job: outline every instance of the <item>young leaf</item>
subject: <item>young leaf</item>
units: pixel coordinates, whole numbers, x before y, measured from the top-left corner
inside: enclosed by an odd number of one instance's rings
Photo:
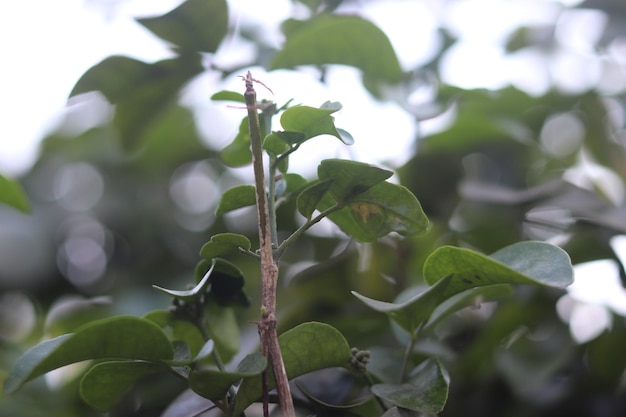
[[[223,90],[212,95],[210,98],[215,101],[232,101],[246,104],[245,103],[245,99],[242,93],[227,90]]]
[[[172,290],[153,285],[153,289],[154,288],[174,298],[182,300],[186,302],[192,302],[196,300],[204,294],[206,289],[210,282],[211,277],[215,264],[216,260],[214,259],[210,268],[205,274],[201,281],[192,289],[188,290]]]
[[[201,256],[206,259],[211,259],[233,253],[238,253],[239,249],[240,248],[247,251],[251,248],[251,243],[248,238],[243,235],[230,233],[223,233],[212,236],[210,241],[203,245],[200,251]]]
[[[371,242],[392,232],[396,232],[405,236],[414,236],[429,228],[429,221],[416,197],[405,187],[386,182],[381,182],[361,193],[349,198],[345,201],[347,206],[327,217],[336,224],[348,235],[362,242]],[[318,207],[323,209],[330,205],[326,203]]]
[[[290,379],[316,370],[333,367],[348,367],[351,356],[350,349],[347,342],[341,333],[331,326],[322,323],[308,322],[290,329],[279,337],[279,342],[282,353],[287,374]],[[261,377],[254,377],[243,381],[237,394],[233,415],[239,415],[251,404],[260,398],[261,392]],[[272,389],[275,385],[272,371],[268,369],[268,389]]]
[[[292,20],[286,21],[283,27],[287,40],[281,51],[277,53],[271,65],[271,69],[284,68],[290,68],[302,65],[316,65],[337,64],[353,66],[362,70],[365,75],[378,81],[395,82],[401,78],[402,74],[398,59],[388,38],[376,25],[357,16],[323,14],[304,22]]]
[[[566,252],[556,246],[542,242],[520,242],[502,249],[489,256],[467,249],[448,246],[441,247],[431,254],[426,260],[424,266],[424,280],[429,284],[433,284],[442,277],[452,275],[453,279],[446,291],[444,299],[470,288],[495,284],[516,284],[537,285],[562,288],[573,283],[573,272],[570,259]]]
[[[238,366],[236,372],[224,372],[211,369],[191,371],[189,377],[189,385],[192,390],[203,397],[216,402],[223,400],[225,395],[231,386],[239,380],[256,376],[261,374],[267,368],[267,360],[259,351],[246,356]]]
[[[97,364],[90,369],[83,377],[80,384],[80,392],[81,396],[85,402],[98,410],[103,412],[111,409],[136,382],[150,375],[165,372],[169,370],[169,366],[161,363],[138,361],[111,361]]]
[[[263,142],[262,147],[270,154],[274,156],[278,156],[290,150],[292,148],[287,141],[283,137],[283,136],[276,132],[273,132],[264,138]]]
[[[256,204],[256,200],[255,187],[251,185],[239,185],[241,186],[236,186],[225,191],[222,196],[216,212],[218,216],[231,211],[244,207],[254,205]]]
[[[418,327],[429,318],[431,314],[443,299],[443,296],[446,292],[447,288],[451,281],[451,276],[448,276],[438,282],[421,293],[402,303],[391,303],[379,301],[364,296],[354,291],[352,293],[364,303],[371,308],[377,311],[385,313],[406,331],[413,335]]]
[[[507,284],[497,284],[489,286],[473,288],[458,294],[447,299],[437,306],[430,317],[424,329],[432,329],[438,323],[455,312],[467,307],[478,306],[484,302],[495,301],[510,297],[513,293],[511,286]]]
[[[372,386],[372,392],[379,397],[397,406],[414,411],[430,414],[435,414],[442,411],[447,400],[449,383],[449,375],[438,360],[432,359],[428,359],[416,369],[410,379],[410,383],[398,385],[396,384],[376,384]]]
[[[173,348],[168,338],[158,325],[146,319],[130,316],[119,316],[95,321],[79,329],[76,333],[64,335],[44,342],[35,346],[26,352],[17,360],[11,373],[5,382],[4,390],[8,393],[14,392],[27,382],[50,371],[69,364],[90,359],[113,358],[139,359],[149,361],[170,360],[173,356]]]
[[[159,17],[135,19],[141,24],[159,37],[178,46],[183,50],[214,53],[217,49],[227,32],[228,26],[228,8],[225,0],[187,0],[178,7],[166,14]]]
[[[343,139],[334,124],[334,118],[330,115],[341,108],[316,108],[302,105],[288,108],[281,116],[280,121],[282,126],[286,131],[297,132],[303,135],[300,142],[307,140],[316,136],[327,134],[335,137],[343,141]]]
[[[18,182],[0,175],[0,203],[3,203],[25,213],[30,211],[30,206],[27,198],[22,188]]]
[[[252,162],[252,154],[250,148],[250,136],[247,116],[245,116],[240,124],[238,133],[234,140],[220,152],[220,158],[225,164],[231,167],[239,167],[247,165]]]
[[[297,206],[298,210],[305,218],[310,219],[313,213],[328,190],[333,182],[332,178],[322,181],[314,182],[298,195],[297,200]]]
[[[335,159],[322,160],[318,167],[318,176],[320,180],[333,179],[333,184],[329,191],[331,195],[337,202],[342,203],[367,190],[375,185],[384,181],[393,175],[393,172],[369,164],[347,160]]]

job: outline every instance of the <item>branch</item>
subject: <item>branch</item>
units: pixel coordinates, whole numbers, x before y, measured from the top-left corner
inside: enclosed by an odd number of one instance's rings
[[[256,94],[253,83],[257,81],[252,78],[250,71],[244,78],[246,89],[244,95],[248,112],[250,138],[255,179],[257,211],[259,222],[260,255],[261,263],[262,287],[262,312],[259,324],[259,330],[263,354],[269,359],[273,370],[281,409],[284,416],[295,417],[295,413],[288,380],[281,353],[276,329],[276,293],[278,274],[278,265],[274,258],[272,246],[270,216],[267,197],[265,190],[265,180],[260,125],[257,111]]]

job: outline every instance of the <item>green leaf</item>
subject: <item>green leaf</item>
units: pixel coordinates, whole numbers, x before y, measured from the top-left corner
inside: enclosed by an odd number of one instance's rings
[[[351,356],[350,349],[347,342],[341,333],[330,325],[316,322],[308,322],[295,327],[282,334],[279,338],[279,342],[287,374],[289,379],[317,370],[333,367],[344,367],[348,368]],[[261,377],[254,377],[243,381],[237,394],[233,415],[238,415],[261,396]],[[268,389],[274,388],[275,384],[272,371],[268,369]]]
[[[133,150],[146,140],[146,135],[151,125],[157,122],[165,111],[175,104],[180,88],[192,78],[204,70],[198,55],[182,55],[176,58],[165,60],[150,64],[126,57],[118,56],[109,57],[92,67],[79,79],[69,97],[92,91],[100,91],[116,108],[113,122],[120,134],[122,143],[126,149]]]
[[[217,49],[227,32],[228,26],[228,8],[225,0],[187,0],[178,7],[164,15],[152,18],[140,18],[136,20],[141,24],[159,37],[178,46],[183,50],[214,53]]]
[[[242,93],[227,90],[223,90],[212,95],[210,100],[221,101],[232,101],[246,104],[245,103],[245,99]]]
[[[292,173],[288,173],[283,175],[283,177],[286,182],[286,186],[285,193],[292,193],[301,189],[309,182],[299,174]]]
[[[432,417],[421,413],[419,413],[411,410],[400,408],[394,406],[385,412],[381,417]]]
[[[204,370],[193,370],[189,376],[189,385],[192,390],[199,395],[215,402],[222,401],[231,386],[239,380],[248,378],[259,375],[267,368],[267,360],[259,351],[246,356],[238,366],[236,372],[224,372],[217,370],[210,369]]]
[[[63,366],[73,363],[91,359],[112,358],[140,359],[149,361],[170,360],[173,356],[173,348],[166,335],[159,326],[147,319],[129,316],[119,316],[95,321],[79,329],[76,333],[64,335],[38,344],[26,352],[17,360],[11,373],[5,382],[4,390],[8,393],[15,392],[24,384],[36,377]]]
[[[220,158],[227,166],[234,167],[239,167],[249,165],[252,161],[252,155],[250,147],[250,138],[248,121],[248,117],[245,116],[240,124],[239,131],[235,139],[220,152]]]
[[[166,333],[171,334],[171,340],[178,341],[183,341],[187,346],[190,357],[197,354],[205,343],[204,337],[198,328],[190,322],[185,320],[180,320],[171,310],[153,310],[145,315],[144,318],[153,322],[166,331]]]
[[[315,65],[336,64],[353,66],[362,70],[365,76],[381,81],[394,83],[399,80],[402,74],[398,59],[388,38],[375,24],[356,16],[323,14],[304,22],[289,20],[282,26],[287,40],[284,46],[276,55],[271,65],[271,69],[288,68],[304,65]]]
[[[416,329],[431,316],[432,313],[442,300],[451,281],[452,276],[448,276],[438,282],[424,291],[401,303],[391,303],[375,300],[364,296],[354,291],[351,293],[354,295],[369,307],[377,311],[385,313],[406,331],[413,335]]]
[[[347,160],[335,159],[328,159],[321,161],[318,167],[318,176],[320,180],[333,179],[333,184],[329,190],[330,194],[337,202],[342,203],[367,190],[375,185],[384,181],[393,175],[393,172],[369,164]]]
[[[222,196],[216,212],[217,215],[222,215],[225,213],[244,207],[254,205],[256,204],[256,196],[255,187],[251,185],[239,185],[231,188],[225,191]]]
[[[240,248],[247,251],[251,248],[251,243],[249,239],[243,235],[231,233],[223,233],[212,236],[210,241],[203,245],[200,251],[201,256],[206,259],[210,259],[233,253],[238,253]]]
[[[341,108],[339,104],[337,107],[321,108],[317,108],[306,106],[295,106],[285,110],[281,116],[280,121],[283,128],[287,131],[302,133],[304,137],[300,137],[300,143],[313,137],[326,134],[334,136],[343,141],[343,138],[334,125],[334,118],[330,115]]]
[[[396,232],[404,236],[414,236],[428,229],[429,221],[416,197],[405,187],[386,182],[382,182],[373,186],[365,191],[347,199],[347,206],[340,210],[329,215],[328,218],[336,224],[348,235],[362,242],[371,242],[392,232]],[[324,204],[321,208],[327,208]]]
[[[500,300],[511,296],[513,293],[512,287],[507,284],[496,284],[483,287],[473,288],[458,294],[447,299],[436,307],[426,325],[424,330],[431,329],[444,319],[457,311],[467,307],[476,306],[480,306],[480,303]]]
[[[313,213],[328,190],[333,183],[333,179],[326,179],[328,180],[314,182],[298,195],[297,200],[297,206],[298,210],[305,218],[310,219]]]
[[[273,132],[264,138],[262,147],[270,154],[276,157],[290,150],[291,147],[280,134]]]
[[[428,359],[422,364],[416,370],[411,377],[409,384],[376,384],[372,386],[372,392],[377,396],[397,406],[414,411],[430,414],[436,414],[443,410],[448,397],[449,377],[448,373],[438,361],[434,359]]]
[[[213,262],[209,270],[205,274],[201,281],[197,283],[195,287],[189,290],[172,290],[153,285],[153,289],[154,288],[176,299],[182,300],[186,302],[192,302],[197,300],[204,294],[206,289],[210,282],[212,272],[215,264],[215,259]]]
[[[0,175],[0,203],[5,204],[25,213],[30,211],[30,206],[27,198],[20,184],[16,181]]]
[[[209,302],[205,307],[205,315],[207,319],[205,322],[207,332],[209,336],[215,343],[215,348],[224,362],[230,361],[235,354],[239,351],[240,345],[240,331],[236,315],[234,309],[228,306],[223,306],[215,302]]]
[[[448,246],[441,247],[431,254],[426,260],[424,266],[424,279],[426,283],[433,284],[443,277],[452,275],[453,279],[446,291],[445,298],[449,297],[471,288],[495,284],[514,284],[537,285],[562,288],[573,283],[573,272],[571,262],[567,253],[557,246],[542,242],[520,242],[502,249],[489,256],[467,249]]]
[[[85,402],[100,411],[106,411],[112,408],[136,382],[150,375],[167,371],[170,368],[164,364],[152,362],[134,361],[111,361],[97,364],[90,369],[83,377],[80,384],[80,393]]]

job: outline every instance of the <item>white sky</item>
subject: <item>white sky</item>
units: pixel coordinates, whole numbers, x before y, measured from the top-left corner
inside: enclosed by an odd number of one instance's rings
[[[161,59],[169,55],[165,45],[133,21],[131,17],[163,14],[179,4],[181,0],[66,0],[59,2],[40,0],[7,1],[0,16],[0,36],[4,58],[0,80],[2,129],[0,140],[0,172],[9,175],[18,175],[28,169],[36,157],[38,144],[44,134],[58,125],[68,95],[76,81],[89,68],[111,54],[122,54],[149,61]],[[445,24],[464,38],[448,55],[442,73],[443,80],[468,88],[478,87],[499,88],[518,77],[517,82],[535,89],[537,94],[545,90],[548,81],[538,72],[528,81],[528,71],[511,71],[511,59],[505,58],[499,44],[515,22],[534,22],[549,21],[559,9],[555,3],[545,0],[464,0],[447,3],[430,0],[403,0],[391,2],[381,2],[355,11],[375,21],[391,38],[404,68],[412,68],[430,58],[438,46],[435,30],[438,20],[445,17]],[[327,99],[343,102],[344,108],[352,109],[352,121],[349,115],[338,114],[338,123],[358,140],[353,150],[356,156],[380,160],[403,154],[415,135],[411,119],[394,105],[373,102],[356,82],[349,82],[355,75],[349,72],[333,74],[337,82],[331,89],[321,88],[324,92],[333,91],[338,98],[326,97],[319,103],[304,100],[304,104],[318,105]],[[253,20],[268,27],[267,38],[280,42],[279,23],[293,12],[291,0],[274,0],[270,11],[262,2],[251,0],[231,0],[231,17],[235,20]],[[364,127],[362,122],[369,112],[382,113],[397,126],[396,142],[379,147],[374,140],[358,142],[361,132],[371,137],[379,136],[374,126]],[[285,77],[271,77],[274,92],[293,92],[288,85],[281,89],[280,83]],[[237,59],[226,52],[217,59]],[[354,107],[363,103],[365,108],[357,112]],[[498,12],[499,19],[492,19],[494,9]],[[383,128],[380,133],[388,135]]]

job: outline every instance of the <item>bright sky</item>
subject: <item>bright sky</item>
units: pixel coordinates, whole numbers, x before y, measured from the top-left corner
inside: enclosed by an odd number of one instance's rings
[[[18,175],[28,169],[36,157],[38,144],[44,134],[58,126],[69,93],[77,80],[88,68],[111,54],[122,54],[149,61],[161,59],[170,54],[163,44],[131,19],[136,16],[161,15],[179,4],[182,0],[65,0],[59,3],[40,0],[21,0],[6,3],[0,16],[0,37],[3,41],[3,70],[0,82],[3,129],[0,138],[0,172],[9,175]],[[401,0],[392,2],[379,2],[354,10],[373,20],[389,35],[404,68],[412,68],[432,57],[440,41],[435,31],[439,20],[464,39],[451,50],[444,61],[442,76],[445,81],[469,88],[478,87],[498,88],[512,82],[537,93],[544,92],[548,85],[547,76],[539,71],[524,71],[524,62],[528,66],[532,59],[504,57],[501,42],[516,23],[550,22],[561,7],[555,3],[543,0],[465,0],[450,2]],[[315,99],[302,101],[316,106],[328,99],[342,102],[346,108],[362,107],[361,111],[352,113],[353,117],[338,114],[338,123],[356,137],[358,143],[351,151],[357,157],[381,161],[402,155],[415,136],[415,128],[410,117],[393,104],[373,102],[355,79],[355,72],[338,70],[330,76],[330,88],[312,85],[308,92]],[[278,45],[281,40],[278,24],[295,10],[291,0],[274,0],[271,10],[256,0],[230,0],[232,22],[253,21],[268,28],[267,37]],[[393,146],[388,142],[378,147],[375,140],[358,142],[360,137],[370,138],[388,134],[383,127],[365,126],[362,122],[370,112],[383,113],[398,129]],[[295,79],[302,80],[301,74],[264,75],[279,97],[294,91],[289,85]],[[246,51],[231,46],[215,58],[222,61],[237,60],[237,51]],[[193,99],[200,107],[207,104]],[[499,18],[492,19],[495,9]],[[240,88],[231,82],[229,88]],[[295,8],[296,15],[303,10]]]

